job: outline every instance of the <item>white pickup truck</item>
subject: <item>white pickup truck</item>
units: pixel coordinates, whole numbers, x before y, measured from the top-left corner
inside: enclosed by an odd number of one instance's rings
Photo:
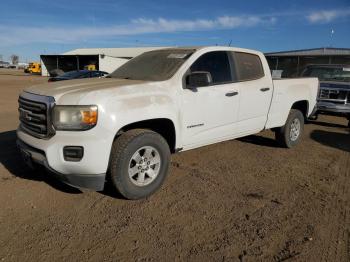
[[[292,147],[300,141],[303,130],[304,119],[310,116],[315,106],[319,85],[317,78],[272,80],[268,64],[262,52],[237,48],[215,46],[211,47],[162,49],[145,53],[129,61],[106,78],[65,81],[35,86],[25,89],[19,96],[20,125],[17,131],[17,143],[26,162],[30,165],[35,163],[43,165],[55,176],[65,183],[75,187],[103,190],[106,180],[112,182],[116,190],[129,199],[139,199],[150,195],[160,187],[167,175],[170,161],[170,154],[257,133],[265,129],[275,130],[277,140],[285,147]]]

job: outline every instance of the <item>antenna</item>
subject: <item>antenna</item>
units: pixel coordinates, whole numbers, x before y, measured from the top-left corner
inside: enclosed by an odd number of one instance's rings
[[[331,29],[330,36],[330,47],[332,47],[333,40],[333,36],[335,32],[334,29]]]

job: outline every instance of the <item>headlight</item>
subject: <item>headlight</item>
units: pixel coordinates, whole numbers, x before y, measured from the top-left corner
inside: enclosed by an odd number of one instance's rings
[[[90,106],[61,106],[59,105],[54,107],[53,112],[53,124],[56,130],[77,130],[75,131],[83,130],[87,130],[93,128],[97,123],[98,113],[98,109],[96,105]]]

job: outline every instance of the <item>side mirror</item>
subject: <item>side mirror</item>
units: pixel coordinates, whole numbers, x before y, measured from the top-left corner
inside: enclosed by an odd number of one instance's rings
[[[194,71],[196,72],[192,72],[191,74],[187,76],[187,80],[186,82],[187,88],[192,89],[194,89],[198,87],[202,87],[210,85],[212,82],[212,78],[210,73],[206,71]]]

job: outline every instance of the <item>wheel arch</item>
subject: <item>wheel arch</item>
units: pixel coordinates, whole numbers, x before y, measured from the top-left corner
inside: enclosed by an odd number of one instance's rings
[[[176,130],[173,121],[167,118],[154,118],[156,119],[151,119],[143,120],[131,123],[128,124],[120,128],[117,132],[114,138],[115,139],[119,137],[122,134],[130,130],[137,129],[148,129],[153,131],[161,135],[167,142],[169,146],[170,152],[172,153],[176,152]]]
[[[298,101],[294,102],[294,103],[291,108],[291,109],[295,109],[301,111],[305,119],[307,119],[309,112],[309,102],[306,100],[302,100]]]

